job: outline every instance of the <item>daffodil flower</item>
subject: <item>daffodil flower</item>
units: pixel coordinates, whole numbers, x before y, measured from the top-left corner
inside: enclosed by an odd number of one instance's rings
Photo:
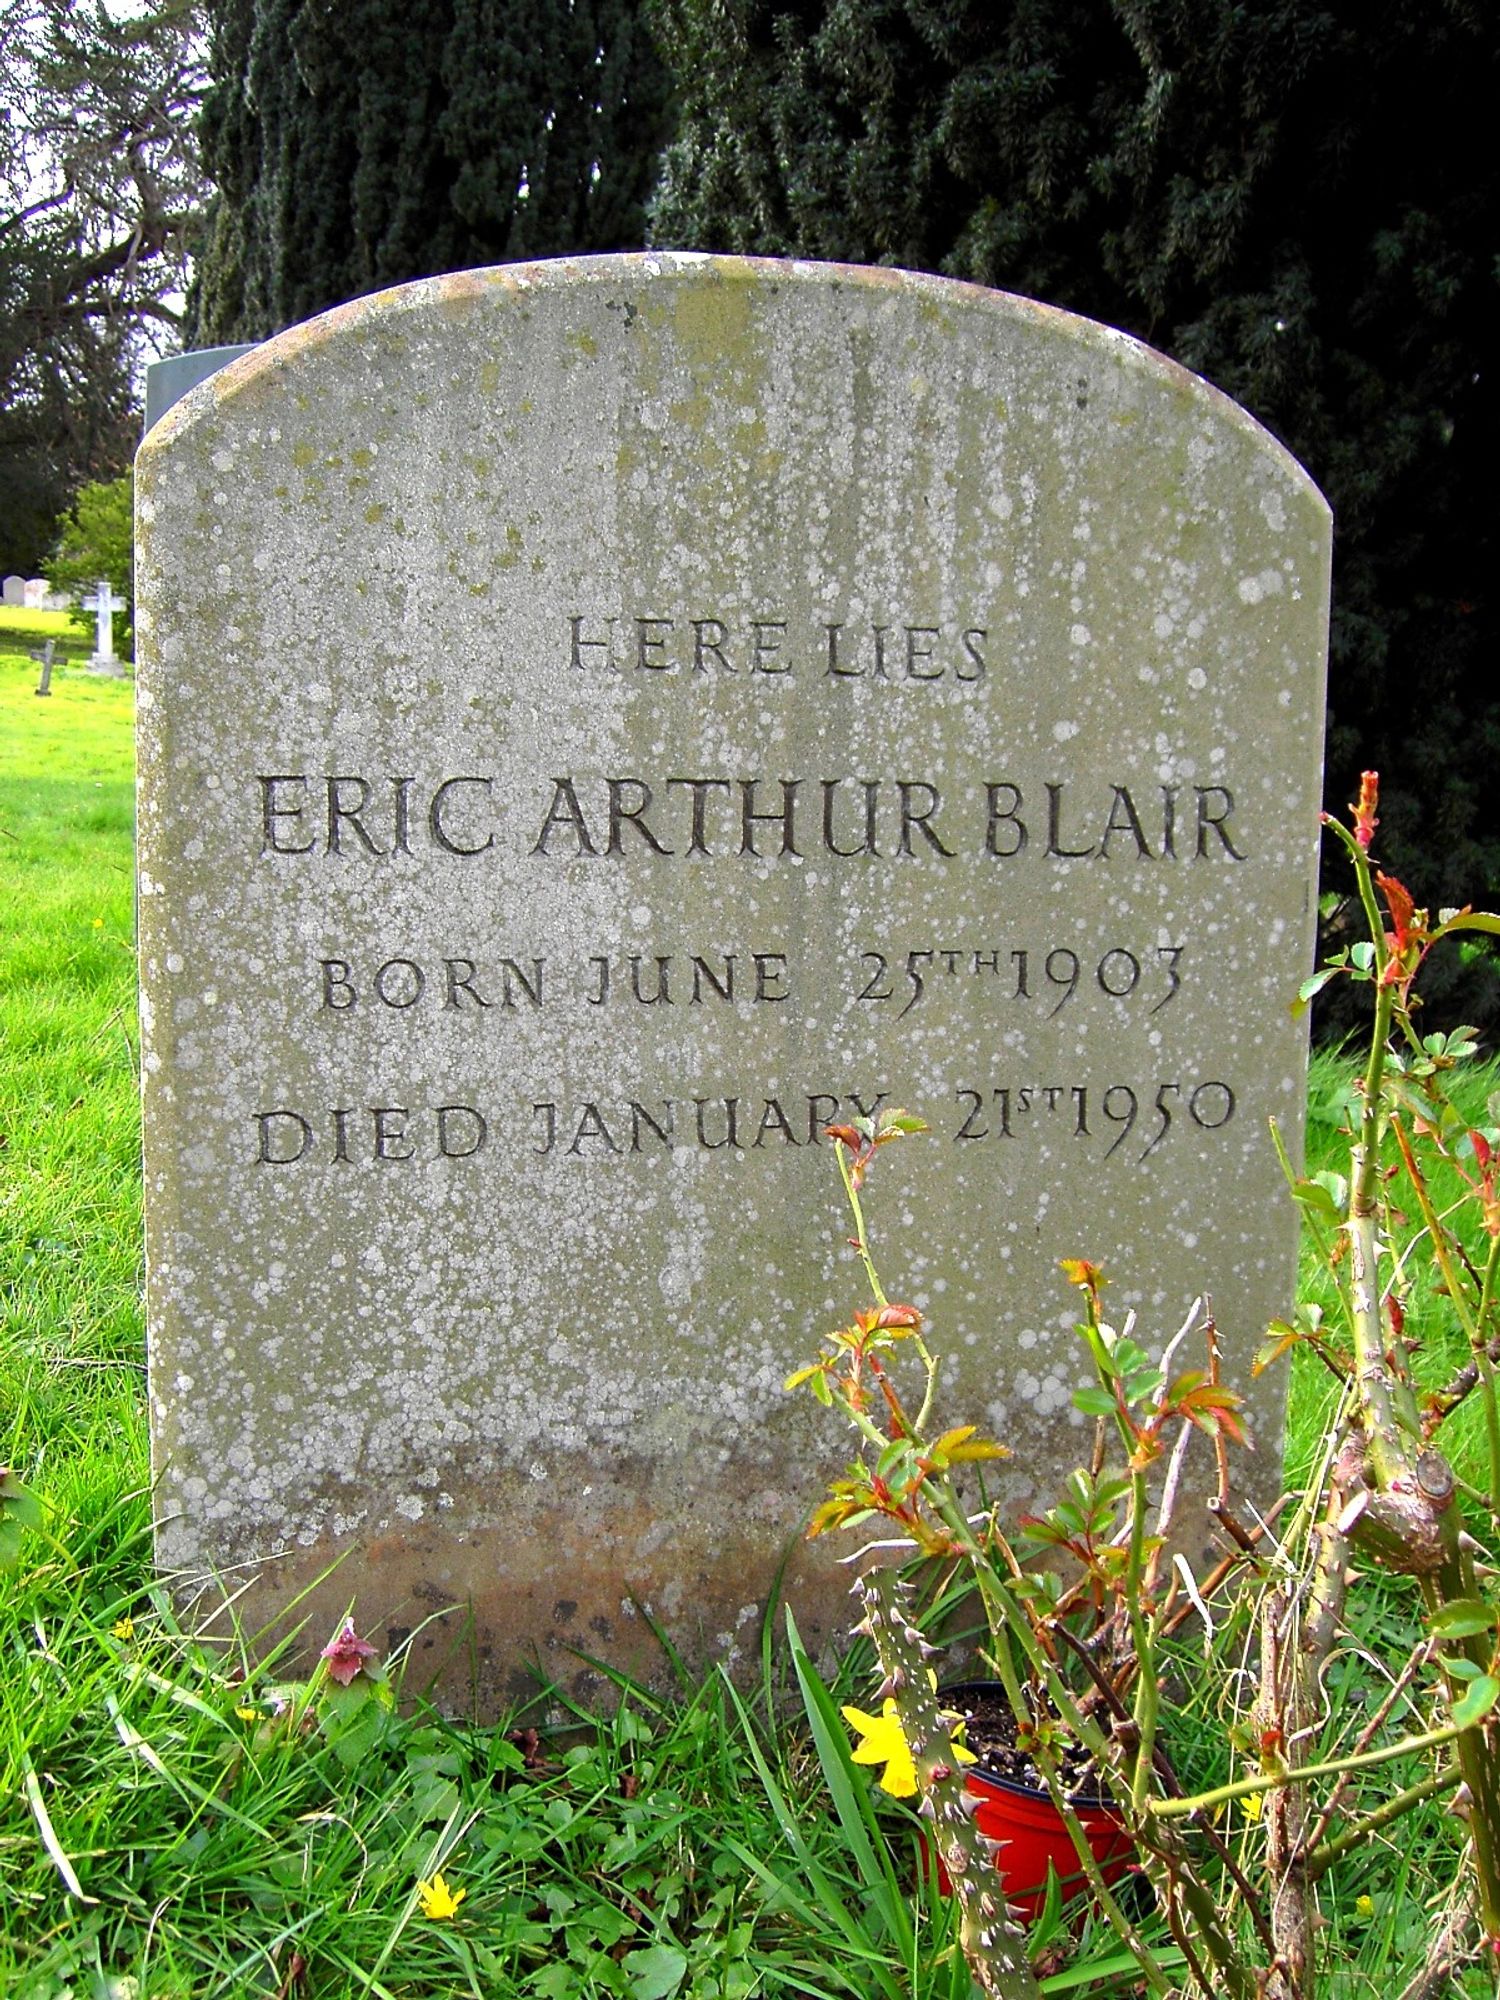
[[[840,1709],[844,1720],[862,1738],[852,1753],[852,1762],[868,1765],[885,1764],[878,1783],[892,1797],[905,1798],[915,1795],[918,1789],[916,1770],[894,1698],[886,1698],[879,1718],[850,1706]],[[955,1739],[953,1745],[955,1758],[962,1763],[974,1763],[975,1755]]]
[[[422,1914],[429,1919],[444,1920],[453,1916],[468,1893],[464,1887],[452,1891],[440,1871],[429,1880],[419,1880],[417,1888]]]

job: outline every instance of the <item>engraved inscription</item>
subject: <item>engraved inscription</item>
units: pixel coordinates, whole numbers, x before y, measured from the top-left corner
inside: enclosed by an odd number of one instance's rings
[[[780,778],[670,775],[652,780],[635,775],[587,779],[559,773],[529,851],[534,856],[775,857],[825,853],[841,857],[952,859],[977,852],[1002,862],[1029,854],[1055,860],[1246,860],[1249,851],[1234,820],[1235,796],[1226,785],[1142,787],[1057,781],[1028,789],[1010,779],[985,783],[983,820],[976,820],[970,801],[946,800],[939,784],[926,778]]]
[[[456,1101],[429,1109],[393,1104],[333,1108],[316,1113],[284,1106],[254,1114],[256,1165],[472,1159],[494,1141],[505,1148],[520,1143],[539,1157],[596,1158],[688,1150],[747,1152],[816,1145],[846,1105],[858,1117],[872,1117],[888,1099],[888,1093],[803,1091],[794,1095],[745,1093],[565,1102],[541,1098],[507,1112]],[[1173,1132],[1215,1133],[1231,1123],[1238,1107],[1235,1090],[1221,1079],[1142,1083],[1029,1083],[954,1090],[956,1120],[949,1135],[956,1143],[1022,1139],[1047,1134],[1103,1142],[1104,1161],[1124,1150],[1124,1159],[1145,1166]]]
[[[591,953],[580,963],[540,954],[508,955],[486,960],[467,954],[424,959],[405,953],[374,964],[343,956],[318,960],[317,985],[320,1011],[349,1016],[372,1013],[459,1013],[474,1019],[486,1014],[537,1010],[562,1000],[596,1006],[775,1005],[795,996],[796,981],[788,952],[741,947],[713,952]],[[1032,1003],[1045,1021],[1096,996],[1141,1007],[1149,1017],[1165,1010],[1183,987],[1184,943],[1134,948],[1118,943],[1083,953],[1070,946],[922,947],[901,952],[867,948],[841,980],[849,1006],[897,1004],[895,1019],[902,1020],[920,1005],[966,993],[1010,1003]]]
[[[805,673],[846,680],[977,683],[986,675],[989,632],[986,623],[948,624],[892,619],[864,625],[832,621],[802,625],[777,612],[731,613],[576,613],[568,619],[567,658],[572,668],[613,673],[780,676]]]
[[[704,1096],[563,1103],[554,1099],[536,1100],[505,1113],[459,1101],[428,1108],[404,1104],[331,1107],[325,1110],[280,1106],[253,1114],[253,1164],[278,1168],[311,1164],[393,1163],[420,1160],[469,1160],[495,1144],[503,1151],[521,1143],[532,1155],[586,1158],[691,1149],[711,1152],[819,1145],[826,1126],[844,1116],[873,1117],[887,1100],[885,1091],[865,1093],[806,1090],[796,1094]]]
[[[873,949],[860,953],[862,968],[869,973],[857,997],[860,1002],[878,1003],[905,1000],[896,1017],[901,1020],[929,995],[933,987],[954,980],[999,981],[998,990],[1013,1000],[1042,999],[1046,1018],[1054,1018],[1083,987],[1119,1000],[1142,995],[1152,1016],[1167,1006],[1183,985],[1180,969],[1184,945],[1159,945],[1142,954],[1117,944],[1106,949],[1096,959],[1061,945],[1045,951],[1026,948],[990,951],[927,948],[907,951],[903,956]]]
[[[445,957],[433,967],[409,957],[394,957],[367,971],[357,972],[349,959],[335,958],[320,960],[321,1006],[326,1012],[351,1013],[376,1007],[400,1013],[424,1004],[454,1012],[467,1008],[513,1010],[525,1005],[539,1009],[544,1003],[544,957],[534,957],[523,963],[511,957],[502,958],[482,975],[473,957]]]
[[[289,774],[257,776],[262,855],[362,854],[374,857],[412,853],[414,837],[448,854],[463,857],[487,853],[494,847],[492,778],[473,775],[448,776],[425,788],[415,777]]]
[[[1143,1165],[1183,1119],[1202,1132],[1218,1131],[1234,1118],[1237,1096],[1228,1083],[1214,1080],[1193,1083],[1165,1082],[1139,1088],[1118,1081],[1100,1089],[1084,1084],[1006,1085],[984,1091],[960,1087],[954,1095],[964,1115],[955,1140],[1009,1139],[1040,1128],[1044,1121],[1083,1139],[1114,1133],[1103,1157],[1108,1160],[1127,1143],[1144,1113],[1148,1121],[1141,1134],[1148,1141],[1135,1160]],[[1095,1124],[1090,1127],[1091,1103]]]
[[[933,779],[921,777],[792,777],[627,773],[597,777],[559,772],[529,823],[523,852],[533,857],[602,859],[745,858],[754,860],[827,854],[843,859],[947,861],[979,854],[992,860],[1244,862],[1250,852],[1230,786],[1114,782],[989,780],[955,800]],[[500,826],[505,810],[493,775],[467,773],[426,780],[400,775],[290,773],[257,776],[256,829],[261,856],[378,860],[425,851],[464,859],[501,853]]]

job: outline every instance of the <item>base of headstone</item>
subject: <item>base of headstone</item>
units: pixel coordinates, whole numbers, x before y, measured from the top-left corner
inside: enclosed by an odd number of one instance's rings
[[[91,657],[88,669],[89,674],[97,676],[122,679],[127,678],[126,667],[117,659],[105,659],[96,655]]]
[[[765,1619],[784,1637],[784,1604],[793,1601],[800,1634],[811,1655],[831,1673],[854,1617],[846,1559],[862,1545],[855,1536],[806,1541],[797,1525],[771,1536],[749,1521],[736,1530],[695,1528],[679,1517],[657,1547],[644,1555],[631,1534],[636,1512],[623,1513],[613,1495],[591,1516],[601,1483],[582,1475],[563,1498],[543,1499],[524,1522],[480,1525],[470,1514],[455,1531],[451,1515],[371,1536],[360,1549],[357,1586],[352,1589],[347,1539],[330,1536],[305,1547],[264,1548],[229,1570],[167,1569],[165,1580],[187,1621],[206,1642],[237,1645],[252,1631],[257,1652],[293,1641],[286,1658],[310,1672],[320,1649],[353,1608],[361,1635],[399,1662],[402,1700],[430,1700],[446,1713],[494,1718],[553,1689],[600,1712],[614,1709],[622,1676],[663,1694],[678,1684],[672,1651],[697,1672],[718,1661],[744,1686],[758,1675]]]

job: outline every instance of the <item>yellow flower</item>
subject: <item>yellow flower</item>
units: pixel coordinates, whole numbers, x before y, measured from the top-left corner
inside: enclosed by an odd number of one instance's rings
[[[133,1619],[124,1617],[114,1623],[111,1629],[112,1636],[121,1641],[128,1642],[133,1639],[134,1633]]]
[[[840,1710],[844,1720],[862,1739],[851,1755],[856,1764],[885,1764],[878,1784],[890,1795],[899,1798],[912,1797],[918,1789],[916,1770],[894,1698],[886,1698],[879,1718],[846,1705]],[[954,1754],[961,1763],[976,1762],[973,1754],[955,1739]]]
[[[96,929],[102,929],[104,926],[104,919],[101,917],[96,917],[92,922],[92,927]]]
[[[417,1889],[423,1915],[429,1919],[443,1920],[453,1916],[468,1892],[462,1886],[455,1891],[450,1889],[442,1873],[436,1873],[430,1881],[420,1880]]]
[[[1258,1821],[1262,1815],[1264,1800],[1264,1794],[1258,1792],[1245,1795],[1240,1802],[1243,1817],[1250,1822]]]
[[[257,1722],[262,1719],[260,1710],[252,1706],[237,1706],[234,1712],[236,1717],[246,1722]]]
[[[1374,1915],[1375,1908],[1374,1899],[1367,1894],[1362,1894],[1356,1898],[1354,1907],[1359,1916],[1365,1920]]]

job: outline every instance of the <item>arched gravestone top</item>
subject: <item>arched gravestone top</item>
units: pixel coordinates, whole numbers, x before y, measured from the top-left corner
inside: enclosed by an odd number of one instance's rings
[[[331,1627],[351,1596],[377,1637],[422,1626],[417,1664],[447,1662],[449,1696],[493,1707],[532,1661],[573,1679],[577,1648],[649,1671],[644,1605],[692,1652],[747,1658],[770,1577],[846,1442],[782,1380],[864,1298],[823,1124],[884,1103],[920,1111],[934,1131],[883,1158],[871,1184],[872,1234],[889,1288],[930,1313],[948,1415],[992,1427],[1016,1452],[996,1482],[1012,1504],[1046,1491],[1088,1448],[1068,1394],[1082,1366],[1057,1258],[1102,1261],[1149,1346],[1174,1333],[1194,1293],[1212,1290],[1233,1377],[1292,1292],[1296,1231],[1266,1132],[1271,1115],[1299,1142],[1305,1048],[1286,1003],[1310,961],[1330,530],[1327,506],[1288,454],[1224,396],[1123,335],[1026,301],[896,272],[651,254],[461,273],[357,301],[263,345],[187,395],[153,430],[138,459],[141,916],[152,1389],[160,1561],[187,1584],[231,1565],[253,1625],[348,1557],[301,1608]],[[843,1607],[820,1544],[790,1569],[808,1624],[828,1633]],[[1252,1388],[1271,1483],[1280,1390]]]

